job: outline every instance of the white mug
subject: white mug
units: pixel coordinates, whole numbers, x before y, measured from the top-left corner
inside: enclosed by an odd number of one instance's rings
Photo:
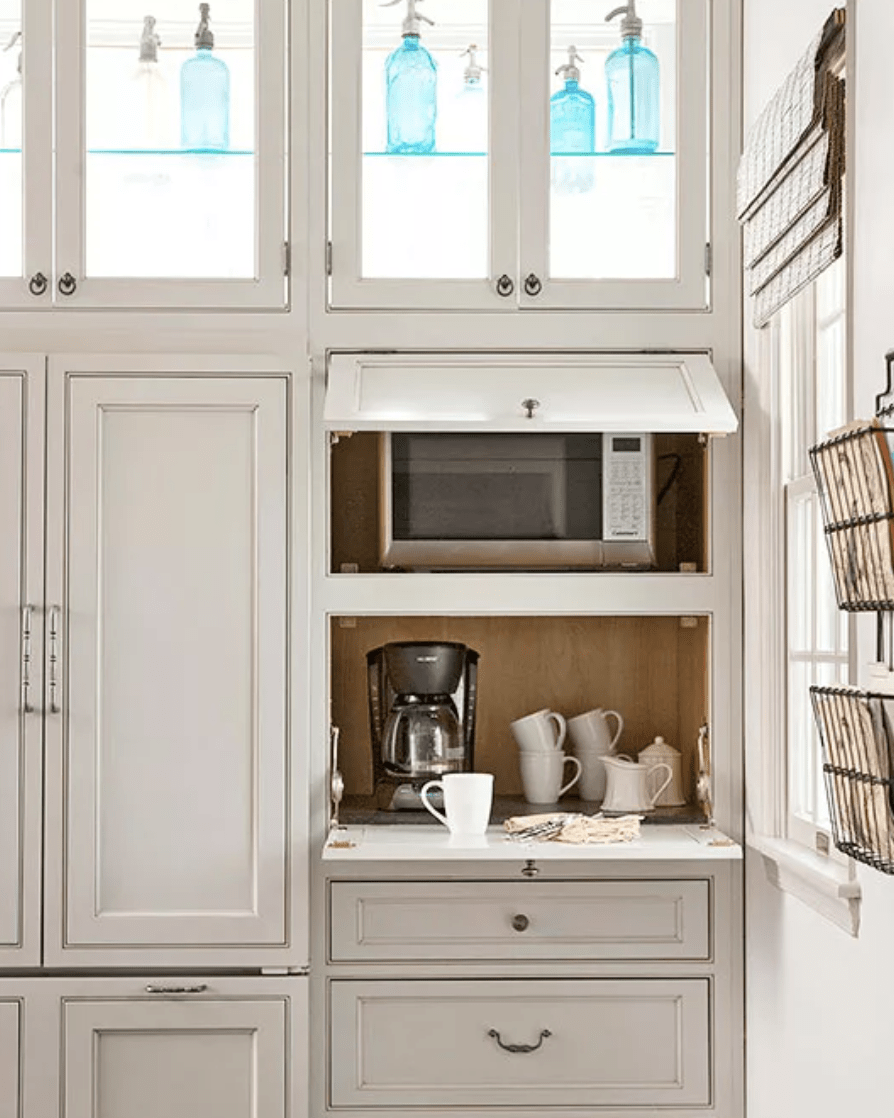
[[[532,804],[553,804],[579,780],[582,765],[578,759],[554,749],[541,751],[523,750],[519,755],[519,759],[523,788],[526,801]],[[569,763],[576,767],[576,772],[568,784],[562,785],[565,765]]]
[[[488,773],[447,773],[441,779],[427,782],[420,791],[420,798],[426,809],[455,835],[484,835],[489,822],[493,793],[493,775]],[[428,800],[428,789],[441,788],[443,792],[444,814],[436,810]]]
[[[605,797],[606,781],[606,770],[601,758],[612,751],[617,743],[623,728],[623,720],[619,712],[596,708],[567,720],[568,733],[573,743],[575,754],[581,762],[580,797],[587,801],[600,801]],[[611,716],[617,721],[614,735],[610,734],[607,720]]]
[[[549,750],[560,751],[567,732],[565,718],[559,713],[546,708],[511,722],[511,729],[520,750],[537,752]]]

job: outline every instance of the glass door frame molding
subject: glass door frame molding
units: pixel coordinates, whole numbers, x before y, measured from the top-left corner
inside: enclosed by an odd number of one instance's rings
[[[676,274],[662,279],[554,279],[549,275],[550,195],[549,105],[552,76],[550,62],[550,0],[490,0],[488,52],[490,112],[489,275],[482,280],[364,278],[362,272],[362,105],[361,66],[364,0],[328,0],[329,201],[329,306],[334,309],[428,309],[508,311],[522,309],[572,309],[704,311],[710,308],[708,252],[711,223],[710,135],[716,108],[711,89],[714,0],[676,0]],[[605,105],[600,76],[589,79],[597,84],[597,112]],[[608,159],[654,158],[600,153],[599,165]],[[333,59],[337,57],[338,91],[332,92]]]
[[[56,306],[86,308],[107,307],[168,309],[216,309],[220,308],[277,309],[287,306],[287,232],[288,146],[287,73],[288,5],[281,0],[252,0],[254,9],[255,139],[254,163],[254,275],[243,278],[103,277],[87,275],[86,81],[87,0],[55,0],[56,57],[55,88],[56,162],[55,166],[56,248],[53,298]],[[183,11],[198,24],[198,4],[187,3]],[[133,9],[137,45],[144,12]]]

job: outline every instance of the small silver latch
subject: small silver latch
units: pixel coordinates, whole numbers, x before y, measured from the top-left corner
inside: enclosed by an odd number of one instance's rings
[[[527,398],[522,401],[522,406],[526,411],[527,415],[525,416],[529,419],[533,418],[535,410],[541,406],[540,401],[534,398]]]

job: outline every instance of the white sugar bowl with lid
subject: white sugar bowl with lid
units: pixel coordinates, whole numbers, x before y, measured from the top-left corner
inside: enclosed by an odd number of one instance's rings
[[[686,802],[682,790],[682,754],[676,749],[667,743],[662,736],[656,736],[655,740],[638,753],[639,762],[649,767],[659,764],[665,764],[670,767],[672,775],[669,783],[656,800],[656,807],[684,806]]]

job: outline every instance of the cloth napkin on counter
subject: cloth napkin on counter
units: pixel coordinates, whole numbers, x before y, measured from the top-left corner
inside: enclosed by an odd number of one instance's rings
[[[642,816],[634,814],[611,818],[598,814],[591,817],[573,812],[510,817],[503,824],[509,838],[515,841],[555,841],[572,844],[603,844],[629,842],[639,837]]]

